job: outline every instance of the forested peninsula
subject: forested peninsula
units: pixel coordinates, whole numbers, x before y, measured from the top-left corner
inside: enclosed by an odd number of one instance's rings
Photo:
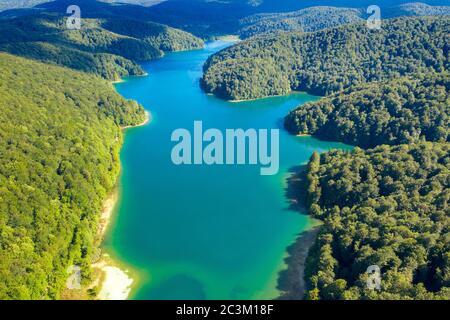
[[[403,42],[413,38],[416,32],[423,31],[422,39],[417,38],[405,47],[384,46],[373,63],[384,64],[379,77],[367,76],[374,70],[371,55],[359,67],[361,78],[336,90],[325,80],[328,95],[317,101],[300,106],[285,117],[285,128],[293,134],[312,135],[324,139],[343,142],[357,146],[353,151],[331,151],[320,155],[315,152],[304,170],[295,174],[302,183],[296,182],[296,201],[305,205],[310,215],[322,221],[318,236],[306,259],[304,276],[307,285],[305,299],[450,299],[450,218],[448,208],[450,189],[449,114],[450,110],[448,62],[448,36],[437,29],[435,23],[443,24],[441,31],[449,29],[449,18],[402,18],[388,23],[407,23],[409,27],[404,29]],[[380,268],[381,290],[369,290],[367,267],[375,265]],[[398,33],[384,34],[384,43],[395,43]],[[339,71],[340,61],[331,65],[334,71]],[[427,58],[427,53],[434,53],[432,59]],[[432,36],[434,45],[429,46]],[[428,27],[422,28],[424,22]]]
[[[292,111],[285,119],[285,128],[292,134],[312,135],[322,139],[337,141],[366,148],[384,144],[392,145],[418,142],[423,140],[437,142],[449,142],[450,104],[450,76],[448,72],[434,73],[417,74],[401,78],[379,82],[367,83],[349,88],[341,92],[323,98],[316,102],[303,105]]]
[[[317,95],[327,95],[362,83],[392,79],[409,74],[423,72],[441,72],[449,68],[448,44],[448,31],[450,27],[450,20],[446,17],[403,17],[384,21],[381,30],[370,30],[365,23],[358,23],[311,33],[288,33],[252,38],[220,52],[212,56],[205,65],[201,86],[207,92],[228,100],[245,100],[287,94],[293,91],[303,91]]]
[[[289,32],[263,35],[246,40],[211,57],[205,65],[201,86],[206,91],[226,100],[245,100],[287,94],[293,91],[303,91],[325,97],[317,101],[300,106],[285,117],[285,127],[291,134],[308,135],[361,147],[350,151],[331,151],[321,155],[314,153],[304,171],[295,173],[302,183],[295,183],[296,201],[305,205],[310,215],[322,221],[322,226],[306,260],[304,276],[307,284],[305,299],[450,299],[450,218],[448,208],[450,180],[449,125],[450,100],[448,31],[450,27],[450,19],[444,16],[424,17],[402,17],[383,21],[381,30],[369,30],[364,21],[310,33]],[[258,32],[279,22],[280,15],[262,16],[249,25],[248,32]],[[381,290],[370,290],[367,286],[367,267],[379,265],[381,273]],[[298,13],[290,19],[300,19],[307,16],[305,10],[302,17]],[[285,31],[292,27],[301,28],[289,23]]]

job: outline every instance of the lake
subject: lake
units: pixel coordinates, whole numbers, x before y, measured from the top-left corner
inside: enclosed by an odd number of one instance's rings
[[[140,102],[152,115],[151,124],[127,130],[121,155],[122,171],[119,183],[120,199],[104,244],[106,251],[137,275],[130,299],[270,299],[278,296],[277,283],[278,274],[285,266],[286,249],[301,232],[309,229],[314,222],[308,217],[289,209],[290,204],[286,197],[287,178],[293,168],[306,163],[314,151],[323,152],[332,148],[345,148],[344,144],[325,142],[309,137],[295,137],[282,130],[282,121],[287,112],[299,105],[319,98],[301,93],[240,103],[227,102],[205,94],[199,86],[203,63],[211,54],[231,44],[223,41],[210,42],[203,50],[167,54],[163,59],[142,64],[149,76],[128,78],[115,85],[118,92],[125,97]],[[232,129],[239,128],[280,129],[280,169],[277,175],[261,177],[258,165],[203,165],[175,166],[171,160],[171,151],[175,143],[171,141],[171,133],[178,128],[192,129],[195,120],[202,121],[205,128]]]

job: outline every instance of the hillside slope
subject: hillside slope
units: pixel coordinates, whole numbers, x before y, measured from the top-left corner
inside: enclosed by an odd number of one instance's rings
[[[295,12],[285,13],[260,14],[244,18],[240,20],[241,27],[238,33],[242,39],[273,32],[287,32],[294,31],[311,32],[357,22],[362,20],[362,11],[358,9],[331,7],[312,7]]]
[[[366,148],[384,144],[393,145],[407,143],[414,143],[423,140],[438,142],[450,142],[449,130],[450,116],[450,77],[448,73],[437,74],[429,73],[380,82],[369,83],[349,88],[342,92],[323,98],[316,102],[305,104],[290,112],[285,121],[285,126],[291,134],[309,134],[324,139],[343,142]]]
[[[173,51],[194,49],[203,47],[203,41],[185,32],[155,23],[123,19],[83,19],[81,30],[69,30],[66,26],[66,18],[50,14],[40,14],[31,16],[0,20],[0,50],[28,58],[64,66],[79,70],[96,74],[108,79],[116,80],[120,77],[131,75],[140,75],[145,73],[136,62],[159,58],[167,51]]]
[[[271,36],[253,38],[226,49],[210,57],[204,67],[204,74],[201,84],[206,92],[213,93],[222,98],[232,100],[251,99],[286,94],[293,90],[305,91],[312,94],[324,95],[339,91],[360,83],[390,79],[413,73],[430,71],[439,72],[449,69],[449,53],[448,30],[450,30],[450,19],[446,17],[405,17],[385,21],[381,30],[369,30],[365,23],[356,24],[310,33],[289,33]]]
[[[357,148],[352,152],[331,151],[322,155],[314,154],[308,164],[306,200],[313,216],[324,222],[315,244],[310,250],[305,271],[309,289],[307,299],[386,299],[390,300],[405,299],[450,299],[450,220],[448,208],[448,200],[450,196],[450,143],[426,143],[395,146],[382,146],[365,151]],[[375,265],[380,268],[380,290],[370,290],[367,285],[368,267]]]
[[[308,32],[312,32],[365,20],[370,15],[366,13],[366,7],[359,7],[357,2],[349,8],[326,6],[317,6],[304,9],[298,11],[283,13],[266,13],[253,15],[240,20],[240,27],[238,34],[244,39],[254,36],[258,36],[274,32],[291,32],[295,31]],[[403,16],[427,16],[450,15],[450,6],[433,6],[418,2],[414,2],[391,7],[383,7],[381,11],[382,17],[384,19]]]
[[[114,186],[119,169],[119,151],[122,136],[119,126],[137,124],[144,120],[143,108],[134,102],[125,100],[117,94],[109,83],[93,76],[0,53],[0,186],[0,299],[36,299],[57,298],[67,276],[66,270],[69,265],[76,264],[81,265],[84,279],[89,278],[89,266],[94,253],[93,242],[103,201]]]

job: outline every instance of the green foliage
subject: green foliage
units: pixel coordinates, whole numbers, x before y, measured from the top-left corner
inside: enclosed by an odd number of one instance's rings
[[[36,299],[57,298],[67,276],[66,270],[69,265],[77,264],[87,271],[93,252],[93,243],[102,202],[113,187],[119,170],[119,159],[118,154],[122,139],[120,126],[140,123],[144,118],[143,108],[134,102],[124,100],[117,94],[109,83],[93,76],[0,53],[0,251],[0,299]]]
[[[254,97],[264,97],[290,93],[290,85],[286,78],[280,77],[272,77],[272,74],[276,73],[276,68],[266,60],[258,58],[252,59],[246,57],[241,59],[237,59],[232,62],[226,60],[216,65],[217,68],[220,69],[220,74],[217,74],[218,78],[211,79],[207,73],[201,82],[202,87],[209,92],[213,81],[214,82],[215,94],[219,97],[225,99],[232,97],[238,100],[243,99],[251,99]],[[243,95],[235,96],[234,92],[242,92]],[[238,81],[242,76],[249,81]]]
[[[204,43],[199,39],[187,33],[168,27],[156,24],[116,18],[102,19],[83,19],[81,30],[68,30],[66,26],[66,18],[49,14],[40,14],[31,16],[0,20],[0,50],[28,58],[96,74],[107,79],[116,80],[121,77],[132,75],[142,75],[145,71],[135,62],[160,58],[164,51],[186,50],[201,47]]]
[[[160,24],[128,19],[117,19],[119,18],[106,20],[101,26],[106,29],[118,34],[124,35],[142,40],[152,46],[162,51],[177,51],[199,49],[203,47],[204,43],[201,39],[197,38],[186,32]]]
[[[129,75],[140,75],[144,73],[140,66],[120,56],[102,53],[94,54],[63,46],[56,46],[52,44],[44,42],[13,42],[15,43],[0,44],[0,51],[4,51],[15,55],[51,64],[63,66],[77,70],[95,74],[107,79],[113,80],[117,80],[121,77]]]
[[[443,17],[408,17],[384,21],[382,30],[370,30],[364,22],[311,33],[288,33],[277,35],[253,38],[226,49],[212,56],[205,65],[202,86],[206,91],[228,99],[238,100],[264,97],[268,91],[277,94],[285,94],[287,89],[284,85],[271,89],[272,83],[290,83],[290,90],[305,91],[312,94],[324,95],[340,91],[349,87],[367,82],[392,79],[419,72],[442,72],[449,68],[448,33],[450,26],[450,19]],[[262,59],[265,63],[258,71],[264,78],[253,84],[255,77],[261,77],[243,61]],[[251,92],[244,91],[248,88],[252,88]]]
[[[362,20],[363,11],[357,9],[330,7],[313,7],[294,12],[283,13],[259,14],[244,18],[240,21],[241,27],[239,34],[242,40],[253,36],[266,34],[273,32],[289,32],[293,31],[312,32],[324,29],[335,27],[346,24],[358,22]]]
[[[437,143],[425,142],[411,145],[382,146],[367,151],[357,148],[352,152],[332,151],[321,156],[314,155],[309,165],[308,181],[309,185],[308,206],[316,208],[310,212],[323,221],[323,226],[314,247],[310,251],[305,271],[309,286],[308,299],[450,299],[450,218],[448,208],[450,196],[450,147],[448,143]],[[372,265],[380,265],[382,276],[382,287],[380,291],[372,291],[366,288],[367,268]]]
[[[421,140],[449,142],[450,86],[450,75],[446,72],[441,74],[433,74],[417,75],[388,81],[369,83],[352,87],[340,93],[326,97],[316,102],[302,105],[288,115],[285,120],[285,126],[292,134],[310,134],[325,139],[343,142],[367,148],[383,144],[391,145],[417,142]]]

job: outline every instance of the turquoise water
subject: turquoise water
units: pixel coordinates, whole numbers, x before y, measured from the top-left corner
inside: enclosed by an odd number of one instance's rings
[[[168,54],[163,59],[143,64],[150,76],[130,78],[116,86],[119,93],[142,104],[152,115],[152,122],[146,126],[127,130],[121,155],[122,171],[119,188],[121,194],[116,214],[105,243],[106,250],[139,275],[132,292],[132,299],[268,299],[277,297],[277,274],[282,269],[286,249],[300,233],[311,225],[310,218],[288,209],[289,204],[285,196],[286,181],[290,169],[306,162],[315,150],[322,152],[333,147],[345,148],[343,144],[324,142],[308,137],[294,137],[280,130],[280,172],[274,176],[260,176],[259,166],[174,166],[171,161],[171,150],[174,144],[170,139],[173,130],[179,128],[192,129],[194,120],[202,120],[204,128],[232,129],[236,128],[255,129],[282,128],[282,117],[297,105],[318,99],[305,93],[241,103],[226,102],[203,93],[199,87],[203,64],[209,55],[230,44],[218,41],[208,44],[204,50]]]

